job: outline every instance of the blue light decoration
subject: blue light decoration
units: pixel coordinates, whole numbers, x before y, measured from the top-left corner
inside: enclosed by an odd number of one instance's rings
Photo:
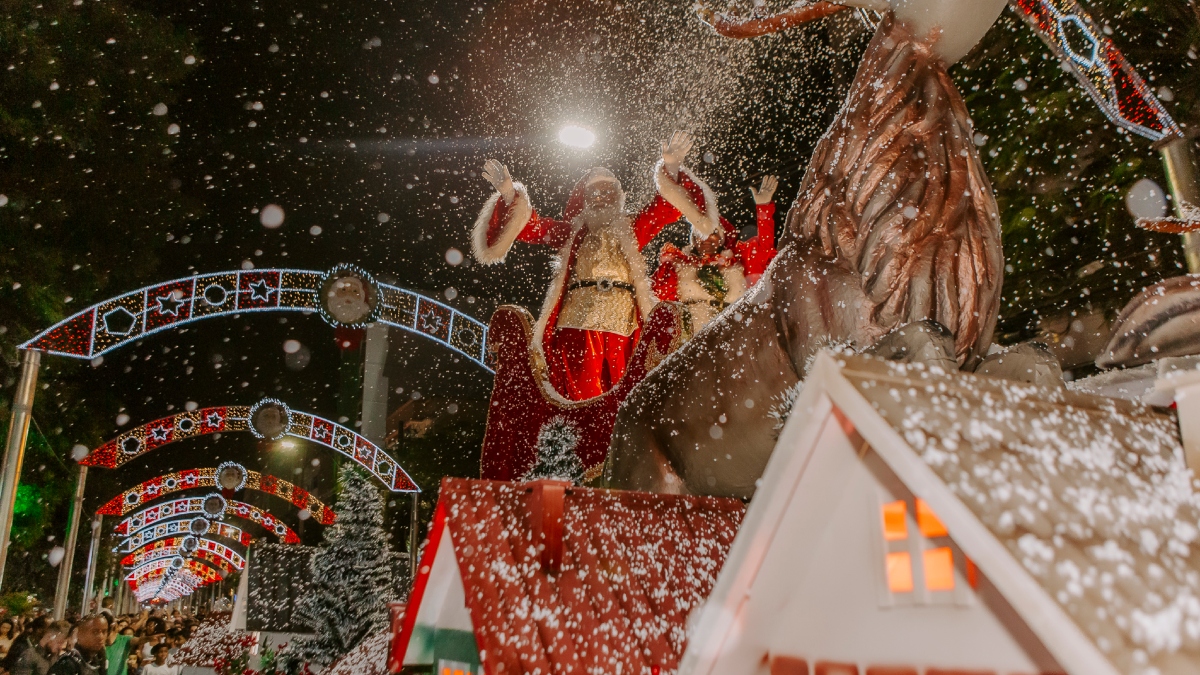
[[[104,468],[116,468],[137,457],[170,443],[192,437],[224,432],[249,431],[257,437],[275,439],[288,436],[314,442],[334,450],[352,459],[393,492],[411,493],[421,491],[404,469],[384,449],[348,428],[313,414],[295,411],[276,399],[264,399],[252,406],[228,406],[204,408],[183,412],[133,428],[91,451],[79,464]]]
[[[1110,121],[1122,128],[1156,142],[1183,137],[1183,133],[1161,103],[1111,40],[1098,30],[1089,14],[1074,0],[1011,0],[1011,4],[1071,71],[1084,89]]]
[[[414,291],[376,281],[371,275],[354,265],[341,264],[325,272],[293,269],[234,270],[186,277],[146,287],[100,302],[58,323],[27,341],[19,348],[89,360],[146,336],[198,320],[248,312],[289,311],[320,314],[329,324],[338,327],[361,327],[378,322],[427,338],[467,357],[490,373],[486,351],[487,325],[449,306]]]
[[[225,561],[236,570],[244,570],[246,562],[244,557],[229,547],[208,538],[193,538],[196,547],[191,550],[186,550],[181,543],[177,544],[158,542],[154,545],[134,551],[121,560],[121,564],[126,567],[135,568],[145,563],[165,558],[181,558],[201,552],[206,552]]]
[[[207,529],[200,531],[201,535],[212,537],[221,537],[246,547],[255,540],[251,534],[234,525],[219,521],[210,521],[202,517],[195,517],[158,522],[151,527],[145,528],[121,541],[113,551],[115,553],[130,553],[154,542],[189,536],[196,536],[201,520],[207,523]]]
[[[218,492],[204,496],[179,499],[150,506],[127,517],[118,523],[114,530],[116,534],[129,537],[137,535],[163,521],[176,518],[200,516],[210,521],[219,520],[226,516],[249,520],[282,539],[284,543],[299,543],[300,539],[291,528],[270,513],[255,506],[234,500],[225,500]]]

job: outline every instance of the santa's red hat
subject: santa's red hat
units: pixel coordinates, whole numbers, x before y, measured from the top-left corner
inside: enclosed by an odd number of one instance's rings
[[[583,210],[586,198],[586,191],[589,186],[598,182],[614,182],[619,190],[621,187],[620,180],[609,170],[602,167],[593,167],[586,172],[574,186],[563,212],[563,221],[572,222]]]

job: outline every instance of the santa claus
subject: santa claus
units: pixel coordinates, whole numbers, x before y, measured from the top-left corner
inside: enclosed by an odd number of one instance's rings
[[[534,343],[542,348],[549,368],[548,377],[559,394],[572,401],[597,397],[614,386],[623,376],[644,321],[657,301],[640,250],[666,226],[684,217],[704,231],[716,229],[720,220],[713,191],[681,164],[694,141],[689,134],[677,131],[662,147],[662,158],[653,171],[657,196],[634,216],[625,211],[625,194],[615,174],[603,168],[591,168],[575,185],[560,220],[543,217],[534,210],[525,187],[513,181],[507,167],[495,160],[486,161],[483,175],[498,191],[486,203],[474,227],[472,246],[474,256],[483,264],[501,263],[516,240],[558,248],[560,262],[534,330]]]
[[[693,224],[691,245],[681,249],[669,243],[660,250],[659,265],[655,272],[653,288],[660,300],[680,302],[684,307],[686,325],[693,335],[725,308],[739,299],[760,277],[777,253],[775,246],[773,195],[779,183],[775,176],[765,176],[759,189],[749,188],[756,205],[757,235],[749,240],[740,241],[738,230],[725,218],[719,217],[719,226],[708,232]]]

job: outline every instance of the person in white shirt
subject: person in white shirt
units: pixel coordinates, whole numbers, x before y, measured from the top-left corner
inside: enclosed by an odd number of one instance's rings
[[[167,660],[169,652],[169,646],[165,643],[161,643],[154,646],[152,650],[153,662],[146,664],[142,670],[142,675],[180,675],[181,671],[181,666],[175,665],[167,665]]]

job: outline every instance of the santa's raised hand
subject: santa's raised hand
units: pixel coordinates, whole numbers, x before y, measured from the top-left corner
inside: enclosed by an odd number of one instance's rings
[[[497,160],[493,159],[489,159],[485,161],[482,173],[482,177],[486,180],[501,194],[506,204],[511,204],[516,195],[515,189],[511,175],[506,166]]]
[[[755,188],[751,187],[749,189],[753,197],[755,203],[759,205],[770,203],[778,186],[778,178],[772,175],[768,175],[763,178],[760,188],[756,190]]]
[[[686,131],[676,130],[669,141],[662,141],[662,157],[664,168],[670,177],[676,178],[683,160],[694,144],[694,138]]]

